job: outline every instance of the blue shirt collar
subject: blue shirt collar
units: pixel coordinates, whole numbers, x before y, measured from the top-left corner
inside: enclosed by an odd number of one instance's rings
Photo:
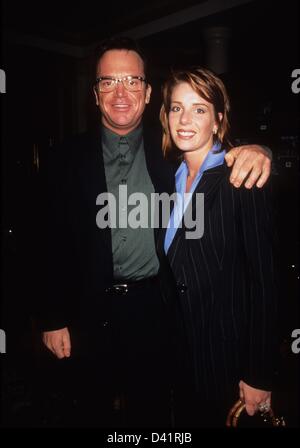
[[[225,155],[225,150],[218,152],[221,147],[221,143],[217,141],[213,146],[205,158],[194,180],[189,193],[193,193],[203,173],[207,170],[223,164]],[[183,194],[185,192],[186,182],[188,174],[188,169],[187,165],[184,160],[180,165],[176,172],[175,177],[176,191]]]

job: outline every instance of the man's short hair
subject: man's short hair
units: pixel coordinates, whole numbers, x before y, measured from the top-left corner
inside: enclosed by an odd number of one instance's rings
[[[146,59],[145,55],[143,51],[136,40],[126,36],[114,36],[114,37],[106,39],[100,43],[100,44],[96,49],[96,69],[98,64],[98,63],[101,58],[105,52],[112,50],[120,50],[135,51],[139,55],[143,62],[145,75],[146,75],[147,65]]]

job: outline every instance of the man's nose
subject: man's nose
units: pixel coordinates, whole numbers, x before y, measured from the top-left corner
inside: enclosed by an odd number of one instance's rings
[[[126,90],[124,86],[122,81],[117,81],[116,87],[115,90],[115,94],[118,96],[124,96],[126,94]]]

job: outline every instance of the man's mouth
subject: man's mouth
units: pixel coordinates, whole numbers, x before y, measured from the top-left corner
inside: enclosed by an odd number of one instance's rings
[[[117,110],[121,111],[128,110],[130,108],[130,104],[113,104],[112,107]]]

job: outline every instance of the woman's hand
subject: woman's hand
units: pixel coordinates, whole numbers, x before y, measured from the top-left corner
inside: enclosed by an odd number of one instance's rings
[[[240,394],[240,398],[245,404],[248,415],[253,416],[257,411],[266,412],[270,409],[271,405],[271,392],[258,389],[252,387],[241,380],[239,383]]]

